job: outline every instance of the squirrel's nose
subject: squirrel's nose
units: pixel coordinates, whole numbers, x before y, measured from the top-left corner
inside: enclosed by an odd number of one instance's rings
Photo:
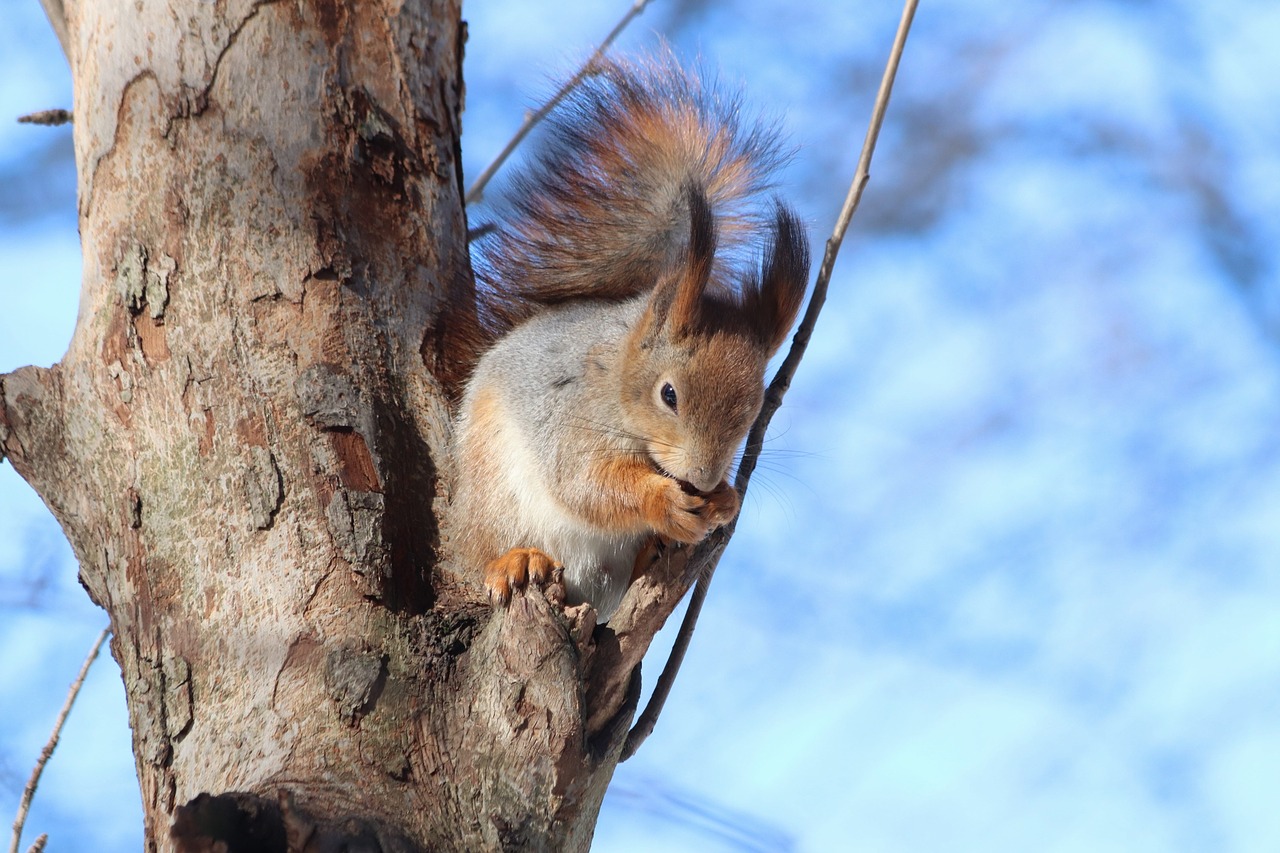
[[[689,471],[689,482],[697,489],[702,492],[710,492],[719,484],[720,476],[718,472],[713,470],[707,466],[700,466],[694,468]]]

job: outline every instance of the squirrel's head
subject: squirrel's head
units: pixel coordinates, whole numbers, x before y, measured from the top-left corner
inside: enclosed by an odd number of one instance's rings
[[[711,286],[716,246],[715,221],[702,194],[692,189],[687,192],[690,236],[683,258],[658,282],[624,350],[623,408],[632,432],[646,441],[649,457],[664,473],[707,493],[724,480],[735,454],[762,406],[764,372],[769,359],[784,341],[801,306],[807,282],[809,262],[807,239],[796,216],[779,203],[776,207],[771,239],[765,249],[761,270],[743,282],[738,293]]]

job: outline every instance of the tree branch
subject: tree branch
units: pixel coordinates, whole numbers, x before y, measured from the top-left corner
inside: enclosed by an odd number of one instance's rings
[[[61,379],[57,368],[26,366],[7,374],[0,374],[0,459],[7,458],[22,477],[47,499],[40,486],[46,479],[61,476],[56,469],[66,460],[62,446],[63,428],[63,412],[61,394]]]
[[[597,633],[597,643],[588,680],[588,733],[596,732],[615,715],[625,699],[633,672],[647,651],[652,639],[678,605],[692,582],[688,567],[690,553],[686,548],[669,552],[632,583],[618,608],[603,631]]]
[[[643,12],[650,0],[636,0],[631,7],[572,78],[568,81],[538,110],[527,115],[522,125],[493,162],[483,172],[468,191],[465,198],[465,204],[470,205],[480,200],[487,184],[532,129],[571,91],[589,74],[617,37],[633,19]],[[47,0],[47,2],[60,2],[60,0]]]
[[[786,357],[767,388],[763,406],[749,433],[735,484],[740,497],[744,497],[762,448],[765,434],[773,416],[780,406],[810,339],[819,314],[824,304],[834,264],[846,232],[869,178],[869,168],[918,0],[906,0],[900,21],[874,104],[870,121],[854,176],[831,237],[827,240],[823,259],[803,318]],[[717,531],[693,553],[689,562],[698,570],[698,580],[674,646],[647,705],[629,734],[622,753],[622,761],[633,755],[652,731],[679,670],[720,557],[736,526],[736,520]]]
[[[18,117],[18,123],[31,124],[45,126],[57,126],[73,122],[73,115],[71,111],[60,108],[55,108],[35,112]]]
[[[71,686],[48,741],[42,750],[31,775],[23,791],[18,810],[13,826],[13,833],[9,851],[13,853],[18,853],[21,836],[29,808],[43,770],[58,743],[61,731],[90,668],[110,632],[109,626],[101,631],[84,661],[76,678]],[[32,849],[44,847],[38,838]]]
[[[69,36],[63,0],[39,0],[47,16],[62,49],[65,58],[70,62]]]

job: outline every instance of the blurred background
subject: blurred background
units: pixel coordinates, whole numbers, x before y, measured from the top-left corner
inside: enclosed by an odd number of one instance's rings
[[[865,195],[836,269],[829,302],[773,433],[683,671],[654,736],[615,776],[596,834],[597,851],[1182,851],[1280,850],[1280,157],[1280,4],[1256,0],[941,2],[921,4]],[[810,224],[818,254],[847,189],[901,5],[895,0],[800,4],[778,0],[655,0],[614,49],[643,52],[665,37],[685,59],[700,57],[784,126],[799,148],[782,187]],[[80,272],[71,130],[15,124],[17,115],[71,104],[68,70],[36,0],[10,1],[0,37],[0,371],[60,359],[73,329]],[[82,658],[106,620],[77,585],[75,563],[52,517],[7,464],[0,471],[0,817],[10,815]],[[625,11],[626,1],[537,3],[470,2],[463,168],[470,183],[557,79],[572,71]],[[119,670],[107,655],[94,667],[36,797],[25,840],[50,831],[49,851],[137,851],[142,827]],[[645,666],[650,684],[671,640],[669,629]]]

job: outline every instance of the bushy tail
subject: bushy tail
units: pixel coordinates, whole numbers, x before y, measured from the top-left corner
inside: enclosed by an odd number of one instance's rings
[[[476,245],[475,259],[481,314],[497,332],[548,305],[580,298],[622,299],[652,290],[663,272],[681,257],[690,233],[689,191],[703,195],[713,213],[719,239],[714,280],[725,281],[746,269],[750,259],[742,249],[772,222],[773,208],[763,197],[782,158],[778,135],[770,126],[742,118],[739,99],[681,69],[670,56],[637,62],[603,61],[550,115],[544,143],[529,168],[513,179],[510,190],[490,213],[497,230]]]

